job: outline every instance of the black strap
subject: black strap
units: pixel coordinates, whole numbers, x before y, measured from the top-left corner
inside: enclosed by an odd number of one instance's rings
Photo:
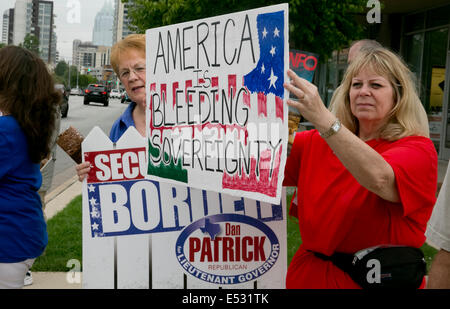
[[[335,252],[333,255],[329,256],[325,255],[321,253],[310,251],[317,257],[321,259],[326,261],[330,261],[336,266],[345,272],[351,274],[352,270],[352,263],[354,256],[353,254]]]
[[[345,272],[358,284],[363,288],[367,289],[378,288],[411,288],[415,289],[419,288],[426,273],[426,264],[423,258],[423,254],[420,249],[416,248],[401,246],[377,248],[365,256],[360,260],[356,260],[356,264],[353,265],[354,254],[338,253],[328,256],[320,253],[312,252],[317,257],[326,261],[330,261],[336,266]],[[368,271],[366,263],[368,259],[377,259],[381,265],[381,272],[380,277],[381,281],[375,282],[369,281],[368,276]]]

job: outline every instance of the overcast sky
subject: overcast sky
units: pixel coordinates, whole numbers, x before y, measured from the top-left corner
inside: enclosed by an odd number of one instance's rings
[[[55,20],[57,40],[57,49],[60,55],[60,59],[72,60],[72,44],[73,40],[78,39],[82,41],[92,41],[92,33],[96,14],[100,11],[106,1],[113,3],[113,0],[54,0],[54,13],[56,16]],[[16,0],[0,0],[0,20],[3,20],[3,12],[7,9],[14,8]],[[0,23],[1,28],[2,23]]]

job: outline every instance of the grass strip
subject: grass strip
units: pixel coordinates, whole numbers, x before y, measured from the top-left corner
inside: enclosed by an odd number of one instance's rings
[[[63,210],[59,212],[47,222],[48,240],[47,248],[41,256],[37,258],[32,268],[32,271],[60,271],[67,272],[73,265],[67,266],[69,260],[74,259],[79,260],[81,265],[82,258],[82,198],[80,194],[72,200]]]

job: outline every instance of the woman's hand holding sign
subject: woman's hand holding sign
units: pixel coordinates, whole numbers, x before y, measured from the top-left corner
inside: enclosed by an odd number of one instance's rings
[[[87,176],[91,168],[90,167],[90,162],[84,162],[75,166],[76,170],[79,181],[82,182]]]
[[[287,103],[298,110],[302,116],[312,123],[319,132],[325,132],[336,121],[336,117],[326,108],[321,99],[316,86],[304,79],[299,77],[296,73],[291,70],[288,70],[288,75],[291,79],[291,83],[284,83],[284,87],[298,98],[298,100],[287,99]]]

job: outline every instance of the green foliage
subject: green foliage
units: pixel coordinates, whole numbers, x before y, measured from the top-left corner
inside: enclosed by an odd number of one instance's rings
[[[364,12],[367,0],[349,0],[345,1],[325,0],[316,0],[312,1],[304,0],[290,1],[290,47],[317,53],[323,57],[329,57],[333,50],[338,50],[348,46],[351,41],[361,38],[364,31],[363,27],[357,22],[356,18],[357,14]]]
[[[75,88],[77,85],[77,67],[72,65],[70,67],[70,84],[69,81],[69,65],[64,61],[59,61],[54,70],[54,79],[59,83],[63,83],[67,87]],[[86,88],[89,84],[94,83],[98,83],[98,80],[94,76],[90,75],[82,74],[78,73],[78,88]]]
[[[438,250],[425,243],[421,248],[421,249],[424,254],[425,260],[427,264],[427,271],[429,272],[434,257]]]
[[[68,70],[68,65],[65,61],[62,61],[58,62],[54,70],[55,74],[62,77],[65,75],[66,70]]]
[[[79,75],[78,82],[79,88],[85,88],[90,84],[94,83],[98,83],[98,81],[95,77],[91,75],[87,75],[83,74],[84,75]],[[76,87],[76,82],[75,80],[75,84],[71,84],[74,86],[72,87]],[[76,76],[75,77],[76,79]]]
[[[37,54],[38,55],[40,55],[39,46],[39,39],[35,36],[29,33],[25,36],[23,44],[18,45],[29,50]]]
[[[366,0],[348,0],[344,1],[326,0],[290,0],[289,4],[290,36],[290,47],[316,53],[325,58],[330,56],[333,50],[337,50],[346,47],[352,41],[362,37],[364,29],[356,20],[356,16],[366,12]],[[129,16],[136,32],[143,33],[147,29],[193,20],[272,5],[287,1],[265,0],[225,0],[221,1],[211,0],[159,0],[155,1],[145,0],[134,0],[133,5],[129,7]],[[122,0],[125,4],[129,0]]]
[[[53,73],[52,76],[55,84],[64,84],[64,85],[66,84],[66,80],[61,76],[56,75],[58,74]]]
[[[287,215],[287,255],[288,259],[287,263],[289,265],[293,257],[297,251],[301,243],[302,242],[298,224],[298,219],[291,216]],[[287,208],[289,208],[292,198],[293,194],[288,191],[286,199]],[[286,211],[288,214],[288,209]]]

